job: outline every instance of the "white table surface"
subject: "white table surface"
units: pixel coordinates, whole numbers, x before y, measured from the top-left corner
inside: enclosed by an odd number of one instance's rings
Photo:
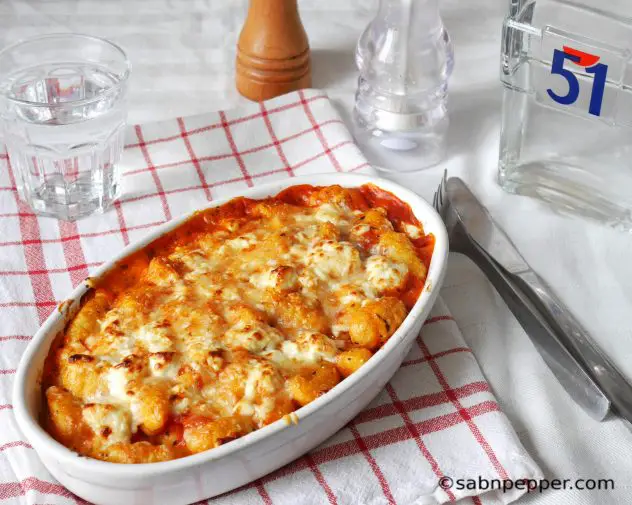
[[[450,110],[451,124],[448,158],[438,167],[397,179],[430,198],[444,168],[464,178],[514,240],[529,262],[550,284],[621,369],[632,379],[632,263],[629,259],[632,237],[585,221],[554,216],[542,203],[504,193],[495,183],[501,98],[498,70],[501,22],[509,0],[444,0],[441,6],[444,21],[454,41],[456,65],[450,84]],[[133,63],[130,122],[144,122],[224,108],[242,102],[232,82],[236,40],[246,12],[246,0],[0,0],[0,46],[34,35],[59,31],[77,31],[111,38],[126,48]],[[521,504],[628,504],[632,502],[632,435],[618,419],[597,424],[571,401],[553,377],[510,312],[485,278],[469,261],[454,253],[442,295],[455,317],[502,406],[522,440],[549,478],[614,478],[615,491],[550,491],[525,497]],[[314,87],[325,88],[348,120],[356,82],[353,52],[359,34],[371,17],[378,0],[300,0],[301,15],[312,46]]]

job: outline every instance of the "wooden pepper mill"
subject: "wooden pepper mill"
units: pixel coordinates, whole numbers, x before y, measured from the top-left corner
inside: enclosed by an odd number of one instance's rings
[[[295,90],[311,86],[311,74],[310,51],[307,37],[298,12],[297,0],[250,0],[249,11],[238,41],[236,64],[236,85],[240,94],[251,100],[260,101],[275,97]]]

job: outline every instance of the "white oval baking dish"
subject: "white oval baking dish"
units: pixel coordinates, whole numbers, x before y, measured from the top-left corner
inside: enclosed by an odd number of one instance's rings
[[[448,251],[447,233],[441,219],[432,207],[415,193],[390,181],[362,175],[334,173],[292,178],[250,189],[241,195],[253,198],[262,198],[272,195],[289,186],[300,184],[323,185],[339,184],[345,187],[355,187],[367,183],[372,183],[392,193],[410,205],[426,232],[434,234],[436,242],[424,290],[404,322],[389,340],[365,365],[326,394],[296,412],[298,424],[289,424],[283,419],[215,449],[176,460],[158,463],[133,465],[109,463],[81,456],[55,441],[38,423],[41,400],[40,381],[43,365],[53,338],[62,330],[65,322],[77,311],[81,297],[90,287],[84,282],[74,290],[70,298],[51,314],[26,349],[16,372],[13,396],[14,414],[22,431],[52,475],[76,495],[99,505],[117,505],[127,503],[141,503],[145,505],[174,505],[191,503],[226,492],[256,479],[290,462],[316,446],[339,430],[366,406],[380,391],[394,374],[409,351],[436,298],[445,273]],[[176,227],[189,217],[184,215],[156,229],[140,241],[125,248],[113,260],[99,268],[94,277],[99,276],[119,260]],[[211,206],[222,205],[228,198],[214,202]]]

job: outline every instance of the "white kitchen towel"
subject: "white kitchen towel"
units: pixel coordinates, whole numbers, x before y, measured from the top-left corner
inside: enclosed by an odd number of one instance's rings
[[[124,195],[111,211],[72,223],[36,216],[18,199],[13,172],[6,154],[0,156],[0,377],[0,499],[29,504],[83,502],[54,481],[18,429],[12,414],[11,385],[19,357],[35,331],[60,301],[95,268],[155,226],[215,199],[267,181],[308,173],[371,170],[324,92],[316,90],[305,90],[244,108],[129,127],[124,158]],[[408,358],[382,393],[350,424],[314,451],[264,478],[211,501],[215,504],[364,504],[435,504],[464,499],[464,503],[505,504],[524,494],[526,485],[514,483],[527,478],[536,481],[543,475],[523,447],[497,403],[474,358],[443,302],[439,300]],[[499,490],[502,480],[510,490],[504,493]]]

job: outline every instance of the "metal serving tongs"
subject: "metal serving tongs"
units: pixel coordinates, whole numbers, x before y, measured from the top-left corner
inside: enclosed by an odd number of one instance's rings
[[[568,310],[544,282],[529,266],[506,235],[467,187],[460,178],[446,179],[446,172],[434,196],[433,204],[445,222],[448,232],[451,251],[461,253],[472,259],[487,276],[522,326],[553,373],[572,398],[594,419],[603,420],[612,406],[614,411],[629,422],[632,422],[632,386],[598,347]]]

